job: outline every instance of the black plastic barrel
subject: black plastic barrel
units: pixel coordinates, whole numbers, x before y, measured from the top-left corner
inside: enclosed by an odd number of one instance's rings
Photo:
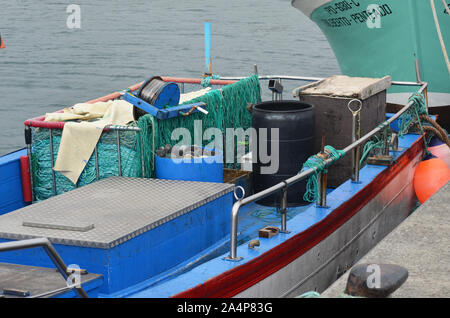
[[[304,162],[313,154],[314,138],[314,108],[312,105],[292,100],[274,101],[264,102],[253,106],[252,111],[252,126],[256,129],[257,135],[257,150],[258,156],[252,153],[253,161],[253,184],[255,193],[264,190],[297,174],[301,169]],[[303,196],[306,190],[306,180],[297,183],[289,188],[287,196],[288,198],[288,206],[297,206],[308,203],[303,200]],[[274,162],[264,163],[261,160],[261,143],[266,143],[267,156],[273,156],[274,151],[279,151],[279,163],[278,170],[274,173],[268,174],[263,172],[261,168],[270,166]],[[256,203],[263,205],[270,206],[280,206],[281,198],[280,192],[260,200]],[[278,129],[279,135],[278,141],[279,149],[271,149],[272,138],[275,142],[275,136],[272,136],[271,131],[272,128]],[[262,129],[266,129],[267,134],[262,133]]]

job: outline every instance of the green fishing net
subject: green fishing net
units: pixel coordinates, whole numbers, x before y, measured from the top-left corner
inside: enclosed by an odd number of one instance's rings
[[[255,75],[218,89],[214,89],[204,95],[184,103],[189,104],[202,102],[206,104],[207,115],[201,112],[195,112],[188,116],[181,115],[172,119],[159,120],[149,114],[140,117],[138,121],[131,125],[141,128],[141,132],[129,131],[119,131],[120,145],[121,168],[122,176],[129,177],[155,177],[154,156],[155,150],[168,144],[172,146],[179,143],[179,139],[173,139],[172,134],[175,129],[181,127],[186,128],[192,138],[188,143],[192,144],[196,141],[195,136],[199,136],[203,146],[210,144],[215,141],[215,135],[203,140],[205,131],[210,128],[219,128],[224,137],[227,128],[241,128],[245,130],[251,127],[251,115],[247,110],[247,105],[261,102],[261,90],[257,76]],[[94,151],[76,185],[64,176],[58,172],[54,172],[55,180],[53,184],[52,161],[50,147],[50,130],[43,128],[35,128],[33,132],[32,151],[33,188],[36,201],[44,200],[54,195],[54,186],[57,195],[104,178],[119,175],[118,150],[116,131],[104,131],[97,145],[97,151]],[[236,136],[232,145],[234,149],[234,157],[232,161],[224,164],[225,167],[239,169],[240,167],[237,148],[240,143],[248,144],[248,140],[239,140]],[[56,161],[62,130],[53,129],[53,163]],[[200,131],[194,132],[195,127],[200,127]],[[224,157],[227,151],[223,151]]]
[[[104,131],[97,145],[97,155],[95,150],[91,157],[81,175],[76,185],[59,172],[54,170],[56,194],[60,194],[95,181],[109,177],[119,175],[117,136],[115,131]],[[52,161],[50,147],[50,130],[43,128],[36,128],[33,133],[32,156],[33,185],[34,189],[35,200],[38,201],[46,199],[54,195],[52,167]],[[121,171],[123,176],[132,177],[141,177],[143,173],[141,167],[141,156],[138,150],[138,132],[124,131],[120,131],[119,135],[120,141]],[[53,129],[53,163],[56,162],[57,154],[61,138],[62,130]],[[96,166],[96,157],[98,164]]]
[[[172,138],[172,132],[177,128],[186,128],[192,138],[188,143],[193,144],[198,141],[195,137],[200,135],[203,147],[214,142],[214,136],[206,140],[203,140],[205,131],[210,128],[219,128],[224,137],[227,128],[241,128],[245,130],[251,127],[252,116],[247,110],[247,105],[261,102],[261,92],[258,77],[255,75],[225,86],[221,89],[214,89],[204,95],[182,104],[189,104],[203,102],[206,104],[207,115],[201,112],[197,112],[185,117],[181,116],[165,120],[158,120],[150,114],[142,116],[138,121],[138,126],[143,132],[144,139],[145,169],[148,177],[154,177],[154,160],[153,155],[155,150],[166,145],[176,145],[181,140]],[[248,140],[236,140],[236,137],[233,144],[234,152],[233,162],[228,162],[224,159],[224,166],[228,168],[240,169],[237,147],[241,143],[248,143]],[[194,127],[201,127],[201,131],[194,132]],[[226,151],[223,152],[224,158],[226,155]],[[226,143],[222,141],[222,145]]]

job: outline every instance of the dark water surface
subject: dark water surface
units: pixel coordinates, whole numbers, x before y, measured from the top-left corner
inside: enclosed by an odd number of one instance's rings
[[[116,0],[72,0],[68,1],[34,0],[1,0],[0,13],[0,31],[6,46],[0,53],[0,156],[25,146],[23,135],[24,120],[57,110],[120,90],[154,75],[198,77],[204,73],[204,45],[203,23],[208,20],[212,23],[212,45],[213,71],[222,76],[246,76],[252,73],[254,64],[258,65],[260,75],[275,74],[317,76],[321,77],[341,73],[328,43],[316,25],[289,4],[289,0],[191,0],[187,1],[145,0],[120,1]],[[69,13],[65,11],[70,4],[81,5],[81,29],[69,29],[66,23]],[[291,92],[285,92],[288,99]]]

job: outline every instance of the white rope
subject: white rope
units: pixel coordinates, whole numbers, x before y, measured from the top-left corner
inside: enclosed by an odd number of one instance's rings
[[[439,23],[436,11],[435,4],[434,0],[430,0],[430,2],[432,9],[436,28],[440,42],[442,51],[446,62],[449,73],[450,73],[450,63],[446,49],[444,40],[443,39]],[[449,10],[447,4],[446,6],[446,10]]]

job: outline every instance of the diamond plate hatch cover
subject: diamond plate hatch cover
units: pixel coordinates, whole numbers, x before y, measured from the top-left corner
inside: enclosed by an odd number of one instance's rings
[[[230,184],[131,178],[119,177],[110,177],[34,204],[10,213],[0,216],[0,238],[17,240],[38,237],[48,237],[52,243],[59,244],[101,248],[111,248],[160,225],[233,191],[234,185]]]

